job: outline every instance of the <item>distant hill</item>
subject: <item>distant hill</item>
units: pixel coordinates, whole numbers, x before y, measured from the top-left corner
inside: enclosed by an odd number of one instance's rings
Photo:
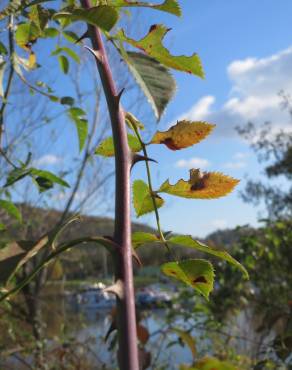
[[[93,244],[93,245],[74,247],[71,251],[66,253],[61,257],[63,270],[68,279],[83,279],[89,277],[101,277],[112,272],[111,261],[103,247]],[[0,217],[1,221],[9,225],[7,232],[0,234],[0,240],[9,239],[28,239],[35,240],[52,228],[60,220],[61,212],[54,209],[44,209],[30,206],[23,204],[19,205],[24,220],[22,225],[18,225],[14,222],[6,215],[0,212]],[[114,223],[113,219],[105,217],[98,217],[82,215],[79,221],[74,222],[67,227],[63,233],[61,239],[65,240],[69,240],[85,236],[108,235],[113,235]],[[230,249],[234,243],[236,243],[242,235],[245,235],[251,230],[247,228],[235,229],[219,230],[209,235],[202,241],[210,245],[220,248]],[[169,259],[166,249],[163,245],[156,244],[154,245],[149,245],[139,248],[138,253],[145,267],[151,265],[157,266]],[[177,247],[173,249],[173,253],[177,258],[202,256],[201,254],[191,249]],[[155,233],[154,229],[146,225],[134,222],[132,225],[132,231],[141,231]]]

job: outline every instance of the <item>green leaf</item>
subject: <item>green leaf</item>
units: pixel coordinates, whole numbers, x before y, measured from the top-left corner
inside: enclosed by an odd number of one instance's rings
[[[74,123],[76,127],[78,135],[79,143],[79,148],[80,152],[83,148],[88,134],[88,121],[84,117],[86,114],[83,110],[77,107],[73,107],[68,110],[68,114],[71,119]]]
[[[143,215],[151,212],[154,211],[153,199],[152,199],[148,185],[143,181],[141,180],[135,180],[133,184],[133,202],[137,217],[139,217]],[[164,200],[159,196],[156,194],[154,194],[155,204],[156,202],[156,207],[159,208],[164,204]]]
[[[181,16],[181,10],[179,4],[177,0],[165,0],[163,3],[159,4],[155,4],[144,2],[124,0],[110,0],[109,4],[114,7],[147,7],[151,8],[155,10],[159,10],[167,12],[177,16]]]
[[[100,155],[106,157],[110,157],[114,156],[114,146],[113,139],[112,137],[108,137],[99,144],[95,151],[95,154]],[[132,152],[138,152],[142,149],[140,141],[133,135],[129,134],[127,135],[128,139],[128,144]]]
[[[50,18],[50,14],[48,10],[39,5],[34,5],[30,7],[29,19],[38,27],[40,34],[42,34]]]
[[[149,102],[157,118],[159,121],[167,105],[174,95],[176,90],[176,84],[174,79],[166,67],[165,67],[155,59],[141,53],[133,52],[127,52],[123,51],[122,55],[130,70]]]
[[[40,36],[40,32],[38,27],[32,22],[28,23],[19,24],[15,33],[15,39],[17,44],[21,47],[26,47],[26,45],[34,41]]]
[[[77,34],[71,31],[65,30],[61,33],[63,33],[64,38],[68,41],[72,43],[76,43],[76,40],[77,42],[79,38]]]
[[[60,99],[60,103],[63,105],[67,105],[70,106],[74,105],[74,98],[73,98],[69,96],[65,96]]]
[[[49,27],[47,29],[46,27],[43,33],[43,36],[47,38],[54,38],[58,36],[59,34],[59,30],[55,28]]]
[[[171,243],[198,250],[204,253],[207,253],[215,256],[226,261],[240,269],[246,279],[250,278],[249,277],[247,270],[236,260],[227,252],[210,247],[194,239],[189,235],[183,235],[179,236],[174,236],[168,239],[168,243]]]
[[[200,199],[215,199],[226,195],[231,192],[234,188],[240,181],[231,177],[218,172],[213,172],[201,173],[199,169],[190,169],[190,179],[187,181],[181,179],[173,185],[169,183],[169,180],[166,180],[161,186],[158,191],[159,192],[167,193],[176,196],[185,198]]]
[[[159,242],[161,242],[161,241],[158,236],[155,235],[150,233],[144,232],[139,232],[139,231],[132,234],[132,244],[134,248],[137,248],[144,244]]]
[[[153,25],[150,29],[148,34],[143,38],[139,40],[135,40],[127,37],[122,29],[117,33],[115,37],[130,44],[131,45],[144,51],[148,55],[152,57],[165,66],[174,69],[196,75],[202,78],[204,77],[204,74],[199,56],[196,53],[191,56],[175,56],[171,55],[167,49],[163,46],[162,41],[164,37],[168,30],[164,25]]]
[[[20,212],[18,208],[10,201],[4,200],[0,200],[0,208],[4,209],[8,214],[16,219],[20,222],[22,222],[22,217]]]
[[[238,370],[238,367],[236,367],[230,363],[226,361],[222,361],[217,359],[213,357],[205,357],[205,358],[198,360],[200,361],[195,362],[193,369],[198,370],[214,370],[212,369],[221,370]]]
[[[7,55],[8,53],[6,46],[0,41],[0,54],[3,55]]]
[[[55,19],[66,19],[72,21],[83,21],[87,23],[98,27],[106,31],[110,31],[114,27],[118,20],[119,15],[117,10],[114,7],[103,5],[100,6],[92,7],[89,9],[83,9],[81,8],[75,9],[71,12],[64,12],[56,13],[54,16]]]
[[[59,64],[61,69],[64,74],[67,74],[69,70],[69,62],[67,58],[63,55],[62,55],[58,56],[58,58]]]
[[[9,173],[5,184],[4,187],[7,187],[12,185],[23,178],[29,175],[31,171],[31,169],[29,168],[16,168],[18,169],[14,169]]]
[[[55,183],[65,187],[70,187],[68,183],[66,181],[52,173],[48,171],[31,168],[31,170],[30,175],[35,178],[36,181],[39,186],[40,193],[41,192],[42,192],[51,188],[52,188]]]
[[[0,223],[0,231],[5,231],[6,229],[5,225],[2,223]]]
[[[77,55],[75,51],[68,47],[59,47],[51,53],[53,54],[51,55],[57,55],[63,52],[67,54],[69,56],[75,61],[78,63],[80,63],[80,59],[78,55]]]
[[[197,259],[189,259],[178,262],[172,262],[164,263],[161,267],[162,271],[165,275],[170,276],[179,280],[192,287],[201,294],[208,300],[209,294],[213,290],[214,278],[214,271],[213,267],[211,263],[205,260]]]

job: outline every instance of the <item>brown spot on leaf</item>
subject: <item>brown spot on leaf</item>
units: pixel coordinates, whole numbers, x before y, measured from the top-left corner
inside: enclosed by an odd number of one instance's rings
[[[194,284],[199,283],[207,283],[207,281],[205,277],[204,276],[200,276],[198,277],[192,281]]]
[[[173,150],[177,150],[182,149],[178,146],[176,146],[172,138],[168,138],[163,141],[161,143],[166,145],[169,149]]]
[[[170,270],[169,273],[173,275],[176,275],[176,272],[172,270]]]
[[[157,28],[157,24],[155,24],[151,26],[149,30],[149,33],[155,31]]]

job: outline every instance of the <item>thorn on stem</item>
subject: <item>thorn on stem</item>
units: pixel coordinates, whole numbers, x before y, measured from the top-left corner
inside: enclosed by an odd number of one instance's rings
[[[124,285],[122,281],[123,280],[118,279],[114,284],[104,289],[103,288],[103,292],[107,293],[111,293],[116,295],[118,298],[122,300],[124,297]]]
[[[99,63],[102,63],[103,62],[103,58],[99,51],[94,50],[91,48],[85,45],[84,47],[94,56]]]
[[[89,38],[90,34],[89,36],[89,31],[88,30],[83,34],[82,35],[82,36],[75,41],[75,45],[76,44],[83,40],[87,38]]]
[[[131,170],[133,166],[137,163],[143,161],[149,161],[153,162],[158,163],[157,161],[153,159],[146,156],[135,153],[133,154],[132,155],[132,161]]]
[[[121,98],[123,93],[124,93],[125,89],[126,88],[122,88],[120,92],[115,96],[115,99],[118,106],[120,103]]]

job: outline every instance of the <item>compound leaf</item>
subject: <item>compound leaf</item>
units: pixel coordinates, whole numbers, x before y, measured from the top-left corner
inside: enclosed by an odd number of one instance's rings
[[[200,142],[202,140],[212,131],[215,125],[209,123],[203,122],[198,122],[182,120],[184,121],[179,121],[166,131],[163,132],[157,131],[151,140],[151,144],[165,144],[169,149],[174,150],[178,150],[189,147]]]
[[[137,217],[139,217],[147,213],[154,211],[153,199],[152,199],[148,185],[143,181],[141,180],[135,180],[133,184],[133,202]],[[154,197],[157,209],[158,208],[160,208],[164,203],[164,201],[159,195],[155,194]]]
[[[174,236],[168,239],[168,243],[172,243],[176,245],[180,245],[186,247],[195,249],[204,253],[207,253],[215,256],[226,261],[240,269],[244,276],[247,280],[249,276],[247,270],[236,260],[227,252],[225,251],[216,249],[208,246],[194,239],[189,235],[177,235],[179,236]]]
[[[165,263],[161,266],[162,272],[166,275],[170,276],[179,280],[192,287],[201,294],[208,300],[209,294],[213,290],[214,276],[214,271],[213,267],[211,263],[205,260],[199,259],[188,259],[188,260],[169,262]]]
[[[128,43],[133,46],[145,52],[148,56],[152,57],[165,66],[174,69],[196,75],[203,78],[204,74],[201,62],[199,57],[196,53],[191,56],[175,56],[171,55],[167,49],[163,46],[162,41],[164,37],[168,30],[164,25],[153,25],[150,29],[148,34],[143,38],[139,40],[135,40],[130,38],[126,36],[123,30],[121,30],[116,34],[116,38]]]
[[[113,139],[112,137],[108,137],[99,144],[95,151],[95,154],[100,155],[106,157],[110,157],[114,156],[114,146]],[[139,152],[142,148],[140,141],[134,135],[128,134],[128,144],[132,152]]]
[[[168,179],[163,183],[158,191],[159,192],[167,193],[173,195],[186,198],[201,199],[213,199],[221,197],[231,192],[234,188],[240,181],[231,177],[218,172],[210,172],[202,173],[197,169],[190,169],[190,180],[186,181],[181,179],[173,185],[170,184]]]
[[[96,26],[106,31],[110,31],[115,25],[118,20],[119,15],[117,10],[113,7],[105,5],[97,6],[86,9],[79,8],[75,9],[71,12],[60,12],[55,14],[54,17],[56,19],[63,19],[71,21],[83,21],[94,26]]]

